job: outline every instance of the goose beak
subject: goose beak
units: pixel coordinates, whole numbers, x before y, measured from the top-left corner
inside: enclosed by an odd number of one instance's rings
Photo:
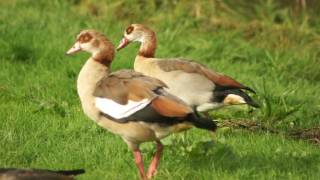
[[[122,40],[121,40],[119,45],[116,50],[118,51],[123,48],[127,46],[130,42],[127,38],[123,37]]]
[[[66,55],[70,55],[80,51],[81,49],[80,44],[81,43],[77,42],[66,52]]]

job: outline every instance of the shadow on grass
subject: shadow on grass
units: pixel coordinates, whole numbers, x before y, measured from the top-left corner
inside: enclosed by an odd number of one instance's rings
[[[11,61],[18,63],[32,64],[36,62],[35,54],[33,49],[26,45],[13,44],[10,49],[10,53],[7,54],[11,57],[7,58],[12,60]]]
[[[178,164],[184,164],[196,171],[207,170],[219,170],[226,171],[232,173],[240,170],[268,171],[272,170],[278,172],[284,173],[285,174],[294,172],[297,173],[316,172],[318,171],[320,159],[318,154],[299,154],[295,152],[290,151],[268,152],[240,152],[243,154],[238,154],[235,149],[228,145],[220,143],[201,142],[197,144],[197,146],[188,153],[183,155],[175,149],[169,147],[171,152],[181,160]],[[248,149],[253,148],[255,147],[248,147]]]

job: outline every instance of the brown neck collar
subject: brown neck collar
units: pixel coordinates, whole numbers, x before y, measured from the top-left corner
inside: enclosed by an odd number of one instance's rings
[[[115,53],[114,51],[111,51],[107,48],[104,49],[92,56],[92,59],[97,62],[107,67],[109,67],[111,64],[114,57]]]
[[[149,32],[144,38],[143,42],[141,44],[138,54],[140,56],[148,58],[152,58],[155,57],[156,46],[157,44],[156,37],[154,32]]]

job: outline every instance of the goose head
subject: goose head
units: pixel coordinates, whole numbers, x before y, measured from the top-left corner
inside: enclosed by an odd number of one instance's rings
[[[146,41],[153,39],[155,39],[155,34],[152,30],[145,26],[140,24],[130,24],[132,25],[128,26],[124,32],[124,35],[118,47],[117,46],[117,50],[119,50],[125,47],[132,42],[149,43]]]
[[[115,49],[112,43],[101,33],[97,31],[93,30],[82,30],[76,37],[76,41],[74,44],[66,53],[68,55],[74,54],[81,51],[87,52],[91,54],[93,59],[94,59],[99,62],[111,62],[114,57],[115,53]]]

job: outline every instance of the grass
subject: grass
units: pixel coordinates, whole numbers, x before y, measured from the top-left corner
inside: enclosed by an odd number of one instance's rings
[[[255,98],[262,105],[262,109],[251,111],[245,107],[231,107],[212,112],[212,117],[216,119],[247,119],[264,123],[271,127],[287,131],[319,125],[320,113],[320,73],[319,68],[320,58],[317,16],[310,12],[307,22],[302,18],[290,14],[290,10],[274,4],[269,0],[267,7],[263,3],[251,4],[249,8],[257,9],[253,14],[244,13],[246,6],[240,3],[239,7],[230,8],[229,1],[215,8],[214,12],[210,11],[210,6],[200,0],[195,6],[187,1],[131,1],[107,1],[103,2],[91,0],[49,1],[14,0],[0,2],[0,69],[0,147],[0,167],[60,169],[85,168],[87,172],[78,179],[137,179],[137,172],[132,159],[132,155],[120,138],[104,130],[88,119],[83,113],[76,93],[75,82],[78,73],[88,55],[84,53],[68,58],[63,54],[72,44],[77,33],[84,28],[93,28],[103,32],[116,44],[121,39],[124,28],[132,22],[142,22],[154,28],[158,33],[159,46],[157,52],[157,57],[176,57],[181,56],[199,61],[211,68],[229,75],[253,88],[258,92]],[[213,145],[208,143],[209,135],[205,132],[195,129],[186,133],[171,136],[163,141],[166,146],[158,174],[155,179],[317,179],[320,175],[320,154],[319,147],[307,142],[288,139],[280,135],[274,135],[260,132],[256,133],[238,130],[222,129],[218,132],[218,142]],[[118,53],[112,69],[131,68],[138,44],[130,46]],[[155,149],[153,144],[147,143],[142,146],[147,163]],[[189,11],[185,8],[194,8]],[[262,12],[259,16],[255,14]]]

